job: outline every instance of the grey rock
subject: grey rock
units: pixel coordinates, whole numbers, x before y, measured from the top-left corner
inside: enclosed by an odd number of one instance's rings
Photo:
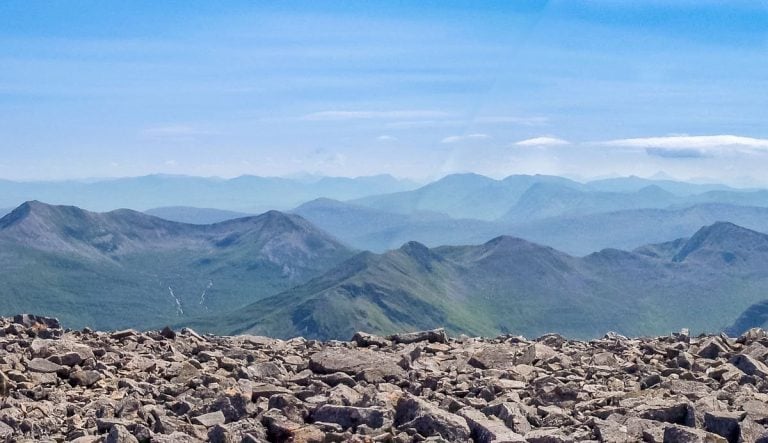
[[[433,330],[396,334],[389,336],[388,339],[396,343],[407,344],[426,341],[433,343],[446,343],[448,340],[447,334],[443,328]]]
[[[391,341],[379,336],[362,332],[356,332],[352,338],[351,341],[356,343],[358,346],[363,347],[377,346],[382,347],[391,345]]]
[[[377,408],[367,407],[363,407],[341,406],[328,404],[318,407],[312,414],[312,419],[315,421],[333,423],[340,425],[343,429],[356,428],[361,425],[367,426],[373,429],[379,429],[392,422],[392,412]]]
[[[625,442],[699,441],[768,442],[768,379],[766,366],[768,335],[758,329],[734,341],[722,335],[693,337],[683,334],[651,338],[610,337],[586,342],[549,334],[534,340],[511,336],[484,338],[430,338],[430,331],[390,339],[359,333],[352,342],[322,342],[298,338],[286,341],[252,336],[227,337],[201,336],[190,330],[104,333],[89,330],[67,331],[50,326],[29,316],[17,322],[0,317],[0,375],[1,394],[0,441],[51,441],[105,442],[126,441],[249,443],[267,441],[323,442],[500,441],[555,443],[583,441]]]
[[[201,425],[201,426],[210,427],[217,425],[224,424],[226,420],[225,415],[220,411],[216,411],[210,413],[204,414],[197,416],[192,419],[193,423]]]
[[[664,434],[664,443],[727,443],[727,440],[719,435],[710,433],[703,430],[677,425],[666,427]]]
[[[64,367],[45,359],[40,358],[36,358],[28,362],[27,367],[28,371],[43,373],[55,373],[64,369]]]
[[[495,417],[489,417],[476,409],[469,407],[465,407],[456,413],[465,419],[471,431],[471,437],[477,443],[504,442],[526,442],[525,438],[519,434],[506,427],[503,421]]]
[[[704,415],[704,428],[706,431],[714,433],[726,438],[729,443],[738,443],[740,434],[740,421],[744,418],[745,414],[736,412],[706,412]]]
[[[93,385],[102,379],[102,375],[98,371],[90,370],[82,370],[80,371],[76,371],[70,374],[69,377],[70,384],[74,386],[80,386],[89,387]]]
[[[730,361],[730,363],[743,372],[748,375],[756,375],[763,378],[768,377],[768,366],[767,366],[750,355],[740,354],[733,357]]]
[[[139,443],[139,440],[135,437],[123,426],[118,424],[112,427],[107,436],[104,443]]]
[[[398,403],[396,411],[395,424],[400,430],[412,428],[424,437],[438,436],[449,441],[464,442],[469,440],[471,432],[464,418],[451,413],[423,400],[406,394]]]

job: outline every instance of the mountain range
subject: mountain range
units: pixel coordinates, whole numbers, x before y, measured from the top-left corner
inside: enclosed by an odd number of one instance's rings
[[[260,215],[209,225],[195,225],[172,222],[130,210],[95,213],[69,206],[53,206],[34,201],[25,203],[0,220],[0,311],[6,314],[14,312],[37,312],[56,316],[72,327],[88,325],[99,328],[147,327],[176,322],[185,317],[227,311],[292,287],[320,274],[353,255],[353,251],[298,216],[272,211]]]
[[[500,181],[472,174],[454,174],[418,189],[358,197],[375,189],[409,186],[389,177],[330,180],[269,179],[250,177],[228,180],[157,176],[126,180],[90,195],[83,187],[83,200],[115,191],[114,206],[127,194],[148,204],[146,183],[156,183],[157,202],[170,203],[185,186],[188,200],[138,211],[121,209],[101,213],[29,200],[0,219],[0,312],[8,314],[26,311],[58,316],[69,326],[108,329],[188,324],[205,331],[225,333],[248,332],[288,337],[345,338],[357,329],[381,333],[444,326],[454,333],[493,335],[504,332],[534,335],[554,331],[577,337],[591,337],[611,329],[630,335],[664,333],[685,326],[697,331],[738,330],[767,322],[768,262],[764,232],[768,232],[768,192],[631,177],[581,183],[553,176],[511,176]],[[250,202],[284,198],[287,182],[309,191],[304,196],[336,191],[344,197],[310,199],[286,213],[273,210],[252,216],[244,195],[260,190]],[[207,206],[187,206],[188,202],[218,202]],[[237,199],[242,210],[225,209]],[[72,192],[63,187],[61,199]]]
[[[211,208],[201,208],[186,206],[167,206],[150,209],[142,212],[146,214],[167,220],[172,221],[191,224],[198,224],[202,225],[222,222],[239,218],[252,216],[255,214]]]
[[[514,237],[502,236],[480,245],[430,248],[413,241],[385,254],[360,253],[319,277],[297,287],[229,313],[193,322],[194,326],[225,333],[255,333],[284,337],[343,338],[359,330],[380,333],[444,326],[451,332],[478,335],[513,333],[533,336],[555,331],[573,337],[593,337],[610,330],[630,335],[661,334],[687,327],[695,331],[715,331],[726,327],[749,306],[763,299],[768,291],[768,235],[727,223],[717,223],[700,229],[691,237],[626,251],[608,249],[579,258]]]
[[[431,247],[448,244],[478,244],[500,235],[518,236],[580,257],[605,248],[632,249],[641,245],[689,235],[699,227],[719,221],[730,221],[749,228],[766,232],[765,210],[768,206],[768,192],[761,190],[736,189],[714,184],[701,184],[627,177],[581,183],[561,177],[538,175],[517,175],[498,180],[474,174],[453,174],[415,190],[373,195],[358,199],[347,200],[324,197],[302,203],[292,210],[355,248],[381,252],[396,248],[408,241],[414,240]],[[151,208],[145,212],[170,220],[198,224],[212,223],[248,215],[250,211],[180,206]],[[226,198],[218,202],[225,206]]]
[[[701,203],[717,203],[759,206],[768,206],[768,192],[730,188],[722,185],[709,185],[661,180],[652,180],[630,177],[581,183],[562,177],[542,175],[514,175],[498,180],[475,174],[453,174],[414,190],[371,196],[349,201],[358,205],[393,213],[410,214],[422,212],[437,212],[454,218],[517,223],[557,216],[576,215],[640,208],[663,208],[676,205],[683,206]]]
[[[301,216],[355,248],[381,252],[398,247],[408,241],[415,240],[428,246],[476,244],[501,235],[513,235],[578,256],[586,255],[606,248],[631,249],[647,244],[688,236],[703,226],[726,220],[747,228],[768,233],[768,208],[714,203],[703,203],[681,208],[642,208],[581,215],[566,215],[519,223],[499,222],[470,219],[455,219],[441,214],[431,213],[399,214],[328,199],[319,199],[304,204],[290,211]]]
[[[352,178],[336,177],[314,177],[307,179],[251,176],[247,175],[229,179],[166,175],[150,175],[137,177],[83,181],[63,181],[23,182],[0,180],[0,207],[14,207],[25,201],[40,200],[50,203],[74,205],[96,211],[105,211],[123,208],[130,208],[138,210],[169,206],[186,206],[221,209],[238,212],[255,213],[273,209],[288,209],[312,199],[326,197],[344,200],[416,188],[417,184],[408,180],[400,180],[388,175],[381,175]]]

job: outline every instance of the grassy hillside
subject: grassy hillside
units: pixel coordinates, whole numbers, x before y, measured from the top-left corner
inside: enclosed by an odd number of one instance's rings
[[[715,331],[724,328],[747,307],[763,298],[768,288],[768,236],[727,223],[718,223],[701,230],[690,239],[634,251],[604,250],[581,259],[513,237],[500,237],[478,246],[443,247],[431,249],[414,242],[381,255],[363,253],[303,285],[222,316],[191,322],[195,327],[222,333],[254,333],[287,337],[299,335],[316,338],[347,338],[356,330],[384,333],[444,326],[454,333],[480,334],[517,333],[533,336],[553,331],[576,337],[594,337],[610,330],[632,335],[667,333],[685,327],[697,331]],[[663,256],[650,251],[666,251]]]
[[[261,215],[210,225],[193,225],[171,222],[132,211],[122,210],[101,214],[70,207],[51,206],[30,201],[0,220],[0,313],[34,312],[57,316],[73,328],[88,325],[99,328],[152,327],[177,321],[182,318],[230,310],[305,282],[350,257],[352,252],[332,237],[316,228],[300,217],[272,211]]]

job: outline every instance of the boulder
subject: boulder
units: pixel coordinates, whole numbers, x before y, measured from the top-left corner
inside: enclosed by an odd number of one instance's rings
[[[312,414],[312,420],[322,422],[335,423],[341,426],[343,429],[356,428],[362,424],[372,429],[379,429],[392,422],[392,412],[372,407],[356,407],[327,404],[319,407]]]
[[[404,395],[397,404],[395,422],[398,429],[407,429],[411,428],[423,436],[428,437],[439,437],[454,442],[466,442],[470,440],[471,432],[464,417],[453,414],[419,398],[409,395]]]

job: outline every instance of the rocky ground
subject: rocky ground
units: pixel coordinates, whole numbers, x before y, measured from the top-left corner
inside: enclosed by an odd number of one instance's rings
[[[720,336],[690,337],[686,334],[634,340],[613,334],[591,342],[573,341],[552,334],[533,340],[511,336],[489,339],[467,338],[449,339],[441,330],[384,337],[357,334],[350,342],[318,342],[299,338],[287,341],[251,336],[225,337],[201,336],[190,330],[139,333],[135,331],[105,332],[61,330],[56,320],[27,316],[0,320],[0,393],[0,441],[154,442],[360,441],[372,442],[449,441],[553,443],[579,441],[628,442],[768,442],[768,334],[756,329],[736,339]]]

